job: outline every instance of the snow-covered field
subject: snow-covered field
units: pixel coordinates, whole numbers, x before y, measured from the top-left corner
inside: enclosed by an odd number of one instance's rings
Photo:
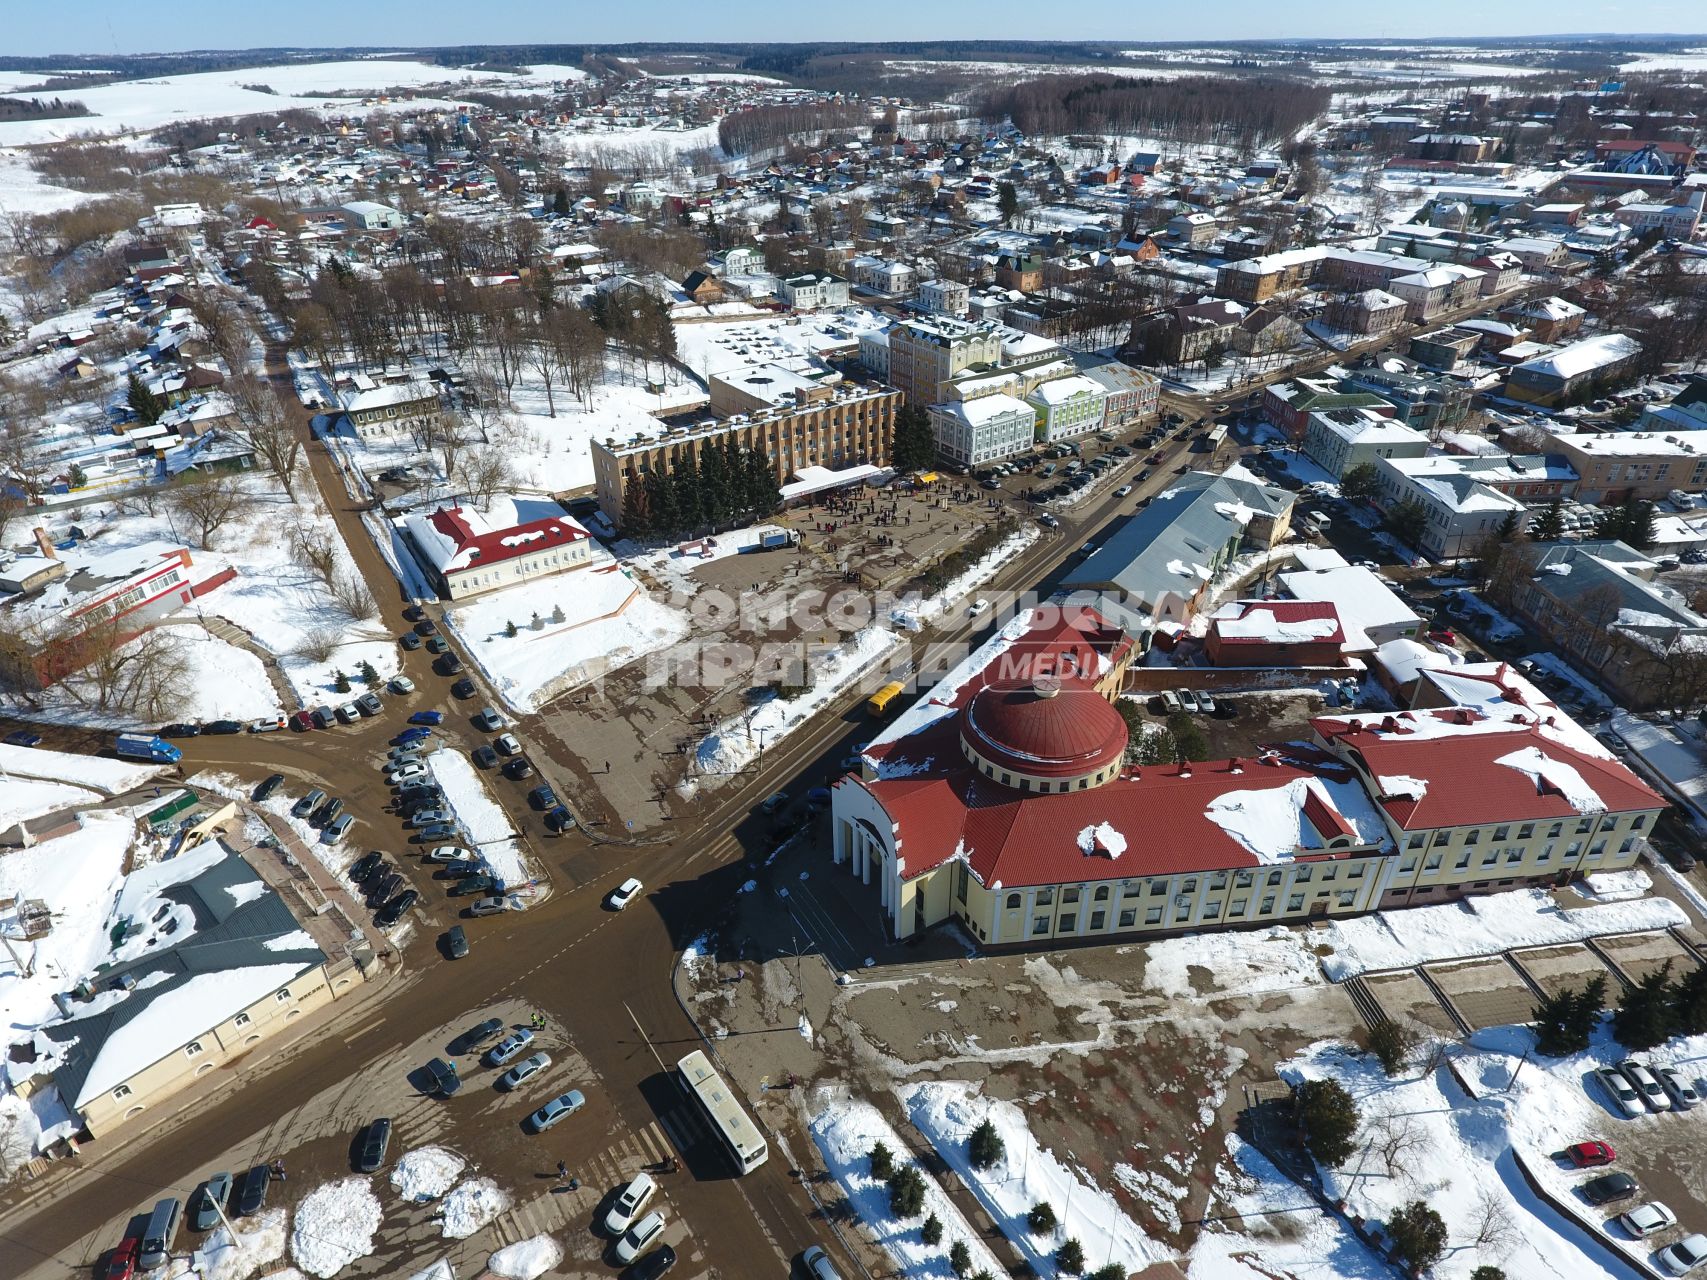
[[[541,66],[522,77],[438,66],[421,62],[370,59],[310,62],[158,77],[65,91],[64,96],[82,102],[93,115],[73,118],[0,123],[0,143],[16,146],[88,135],[109,135],[153,130],[185,120],[216,116],[274,115],[284,109],[322,109],[341,116],[455,105],[426,91],[493,86],[509,90],[546,88],[553,81],[582,75],[577,68]],[[410,90],[410,96],[395,100],[325,97],[333,93],[372,94],[394,87]],[[247,85],[264,85],[275,91],[270,93]]]
[[[588,566],[477,597],[447,610],[447,621],[475,662],[481,667],[508,706],[528,714],[565,690],[594,680],[687,636],[688,618],[656,601],[610,556],[597,552]],[[511,623],[518,629],[513,637],[507,633]]]
[[[1006,1273],[932,1176],[922,1168],[926,1185],[925,1212],[917,1220],[898,1220],[891,1214],[887,1187],[870,1173],[870,1153],[877,1142],[886,1145],[899,1165],[906,1162],[907,1147],[873,1104],[848,1098],[844,1092],[822,1089],[810,1098],[811,1132],[829,1170],[846,1193],[861,1221],[867,1226],[878,1244],[893,1258],[910,1280],[953,1280],[948,1258],[954,1240],[965,1240],[972,1255],[972,1274],[984,1269],[995,1277]],[[920,1229],[929,1215],[936,1215],[944,1228],[939,1245],[924,1243]]]
[[[390,1177],[392,1187],[406,1200],[421,1201],[436,1199],[450,1190],[467,1166],[467,1160],[444,1147],[429,1146],[410,1151],[400,1158]]]
[[[1131,1273],[1173,1256],[1171,1250],[1144,1234],[1107,1191],[1095,1185],[1066,1152],[1066,1162],[1038,1144],[1028,1128],[1023,1111],[1013,1103],[984,1096],[982,1086],[971,1082],[941,1081],[906,1086],[898,1091],[913,1123],[974,1194],[1040,1277],[1065,1276],[1054,1262],[1054,1250],[1069,1237],[1080,1241],[1089,1270],[1117,1261]],[[987,1118],[1002,1138],[1005,1154],[993,1167],[978,1170],[969,1163],[968,1140],[973,1130]],[[1060,1226],[1043,1236],[1033,1235],[1025,1218],[1033,1205],[1046,1201],[1055,1211]]]
[[[457,750],[445,748],[426,756],[427,764],[477,856],[482,857],[507,888],[512,890],[526,883],[528,877],[515,831],[502,807],[492,798],[482,778],[470,759]]]

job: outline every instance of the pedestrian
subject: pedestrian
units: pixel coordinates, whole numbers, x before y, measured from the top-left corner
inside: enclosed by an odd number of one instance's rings
[[[571,1177],[569,1181],[569,1188],[571,1192],[578,1191],[580,1184],[578,1177]]]
[[[558,1181],[568,1180],[569,1172],[565,1161],[561,1160],[557,1164]]]

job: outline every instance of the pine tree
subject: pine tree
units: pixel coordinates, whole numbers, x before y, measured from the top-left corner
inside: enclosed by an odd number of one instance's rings
[[[673,465],[670,476],[670,487],[673,494],[678,526],[684,533],[690,534],[696,531],[705,521],[700,477],[696,461],[691,454],[685,454]]]
[[[67,476],[68,487],[74,490],[82,488],[87,483],[87,474],[79,464],[73,462],[68,469]]]
[[[926,1220],[921,1229],[921,1238],[924,1244],[934,1246],[940,1243],[943,1233],[943,1226],[938,1216],[933,1213]]]
[[[703,449],[698,462],[699,472],[699,489],[701,496],[701,513],[704,519],[715,526],[727,521],[735,508],[736,504],[726,466],[726,456],[720,447],[712,446]]]
[[[869,1167],[872,1178],[886,1182],[894,1173],[893,1154],[884,1142],[878,1141],[873,1146],[869,1155]]]
[[[1415,1271],[1425,1270],[1442,1256],[1447,1240],[1446,1225],[1438,1212],[1422,1201],[1415,1201],[1395,1211],[1388,1219],[1387,1230],[1393,1255]]]
[[[1548,1056],[1561,1057],[1582,1051],[1587,1047],[1595,1024],[1604,1005],[1605,980],[1603,975],[1597,977],[1580,989],[1566,988],[1553,996],[1544,998],[1534,1007],[1532,1020],[1535,1025],[1538,1052]]]
[[[923,1211],[925,1192],[924,1180],[918,1169],[911,1164],[896,1169],[887,1183],[892,1215],[904,1220],[916,1217]]]
[[[774,468],[767,452],[762,449],[751,449],[745,454],[746,470],[746,509],[756,518],[768,517],[781,507],[781,493],[776,481]]]
[[[965,1277],[971,1268],[971,1257],[969,1248],[964,1240],[957,1239],[951,1246],[949,1254],[949,1261],[950,1269],[956,1277]]]
[[[1679,1033],[1685,1035],[1707,1034],[1707,968],[1696,966],[1689,968],[1673,990],[1674,1023]]]
[[[335,672],[334,691],[340,693],[349,693],[351,690],[351,683],[349,678],[341,669]]]
[[[622,531],[628,538],[643,539],[651,532],[650,514],[647,503],[645,483],[637,476],[631,476],[625,489],[621,521]]]
[[[892,450],[893,465],[900,471],[912,471],[927,470],[935,465],[937,454],[934,432],[927,412],[920,407],[908,405],[898,410],[895,416]]]
[[[508,638],[515,638],[519,632],[513,620],[508,620],[506,623],[505,633]]]
[[[1356,464],[1346,470],[1339,480],[1340,495],[1350,501],[1356,501],[1373,498],[1379,490],[1379,474],[1372,463],[1365,462]]]
[[[1082,1273],[1084,1265],[1084,1255],[1082,1246],[1077,1238],[1069,1238],[1056,1250],[1055,1261],[1057,1268],[1062,1274],[1077,1275]]]
[[[1532,542],[1551,542],[1559,540],[1563,532],[1562,500],[1556,498],[1529,522],[1528,535]]]
[[[1656,539],[1654,504],[1641,500],[1633,500],[1625,504],[1625,521],[1622,540],[1636,550],[1645,551],[1652,547]]]
[[[567,190],[560,186],[554,194],[553,207],[554,214],[567,215],[570,211],[570,203]]]
[[[1053,1230],[1057,1223],[1056,1215],[1051,1205],[1045,1201],[1037,1201],[1027,1214],[1027,1224],[1031,1233],[1041,1235]]]
[[[145,425],[153,425],[164,413],[165,407],[158,397],[148,388],[135,373],[128,378],[127,404]]]
[[[998,182],[997,195],[997,207],[1004,225],[1010,225],[1020,209],[1019,195],[1013,183],[1006,181]]]
[[[373,688],[380,684],[381,678],[371,662],[363,659],[358,668],[358,676],[366,687]]]
[[[990,1120],[985,1119],[973,1131],[969,1140],[969,1161],[975,1169],[986,1169],[1001,1161],[1005,1154],[1005,1144]]]
[[[1520,516],[1515,509],[1508,512],[1500,524],[1495,530],[1495,536],[1501,543],[1508,542],[1515,537],[1519,529]]]
[[[1612,1018],[1612,1030],[1619,1043],[1632,1050],[1650,1049],[1664,1042],[1674,1031],[1676,988],[1670,978],[1670,961],[1661,969],[1650,974],[1625,991]]]
[[[672,538],[678,535],[682,527],[676,504],[675,487],[661,467],[655,467],[647,473],[644,481],[649,528],[655,536]]]
[[[1299,1086],[1295,1094],[1298,1119],[1306,1147],[1318,1162],[1330,1166],[1338,1166],[1348,1159],[1355,1149],[1354,1136],[1360,1122],[1360,1113],[1350,1094],[1337,1081],[1312,1079]]]

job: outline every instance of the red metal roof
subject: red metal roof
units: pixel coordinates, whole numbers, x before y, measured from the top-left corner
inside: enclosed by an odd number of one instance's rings
[[[485,533],[476,533],[459,507],[438,509],[430,516],[434,527],[455,543],[457,550],[455,561],[444,569],[447,574],[469,570],[540,551],[555,546],[568,545],[588,537],[587,533],[565,517],[552,516]]]
[[[1222,645],[1302,645],[1306,644],[1343,645],[1345,638],[1339,619],[1337,607],[1332,601],[1258,600],[1233,602],[1219,610],[1211,622]],[[1239,612],[1230,615],[1231,619],[1243,620],[1254,614],[1268,614],[1279,624],[1330,621],[1335,625],[1329,634],[1292,639],[1274,635],[1230,633],[1222,624],[1229,619],[1225,614],[1236,605]]]
[[[974,694],[962,712],[962,730],[969,745],[985,761],[1036,777],[1075,777],[1097,772],[1122,758],[1130,737],[1125,721],[1109,702],[1093,688],[1077,681],[1064,679],[1013,686],[987,686]]]

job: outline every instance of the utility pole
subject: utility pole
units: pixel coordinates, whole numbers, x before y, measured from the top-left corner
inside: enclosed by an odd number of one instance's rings
[[[661,1072],[668,1074],[668,1070],[646,1033],[626,1001],[624,1006],[636,1028],[658,1065]]]

